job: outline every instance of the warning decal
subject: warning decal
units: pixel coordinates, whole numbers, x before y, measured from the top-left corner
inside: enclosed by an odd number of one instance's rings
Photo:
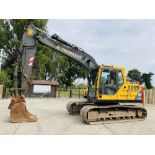
[[[35,57],[31,56],[28,61],[28,65],[31,66],[33,65],[34,58]]]

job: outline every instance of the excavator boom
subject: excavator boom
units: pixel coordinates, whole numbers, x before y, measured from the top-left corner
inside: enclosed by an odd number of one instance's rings
[[[98,67],[98,65],[93,57],[84,52],[82,49],[66,41],[61,38],[56,34],[55,34],[51,36],[49,35],[45,32],[40,29],[35,27],[34,25],[29,25],[31,26],[28,26],[23,36],[23,41],[22,48],[23,46],[22,52],[23,50],[22,57],[22,89],[24,92],[25,95],[26,93],[28,88],[28,84],[30,81],[31,74],[32,70],[33,61],[34,61],[38,43],[40,43],[51,48],[60,53],[74,60],[78,63],[82,64],[90,73]]]
[[[86,53],[80,48],[66,41],[61,38],[56,34],[54,34],[51,36],[44,31],[38,28],[33,25],[29,25],[26,29],[23,35],[22,44],[21,55],[19,52],[18,57],[17,64],[14,75],[14,81],[18,81],[18,84],[15,84],[13,88],[11,89],[13,93],[12,94],[13,96],[10,104],[8,108],[11,110],[10,113],[10,121],[13,122],[30,122],[37,121],[37,117],[29,112],[26,107],[25,96],[27,93],[29,86],[31,83],[31,78],[32,68],[35,57],[36,51],[37,51],[37,47],[39,43],[49,47],[54,50],[72,59],[78,63],[82,64],[88,71],[90,75],[89,81],[91,82],[91,76],[98,67],[98,65],[93,57],[92,57]],[[16,95],[16,91],[20,92],[21,96],[20,95],[17,99]],[[20,80],[19,78],[17,79],[18,74],[22,75],[21,76]],[[20,72],[17,71],[20,70]]]

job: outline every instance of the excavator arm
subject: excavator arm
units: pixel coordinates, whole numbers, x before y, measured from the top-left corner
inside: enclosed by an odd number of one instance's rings
[[[25,94],[26,96],[30,83],[31,85],[31,78],[32,68],[35,57],[35,55],[37,51],[37,47],[39,43],[49,47],[54,50],[64,55],[65,55],[78,63],[82,64],[89,72],[90,74],[88,79],[90,85],[94,78],[92,76],[96,71],[98,67],[97,63],[96,62],[91,56],[86,53],[80,48],[62,39],[56,34],[55,34],[51,36],[44,31],[38,28],[33,25],[29,25],[26,29],[23,35],[22,44],[22,48],[20,53],[18,53],[18,58],[16,68],[14,73],[13,88],[11,89],[12,95],[12,99],[10,104],[8,108],[10,109],[10,121],[13,122],[19,123],[20,122],[33,122],[37,121],[37,116],[29,112],[26,107]],[[16,96],[17,92],[17,90],[20,95],[19,97]]]
[[[56,34],[54,34],[51,36],[44,31],[38,28],[33,25],[31,25],[27,27],[25,32],[23,36],[22,49],[22,82],[21,87],[23,91],[23,94],[27,94],[26,93],[28,89],[28,84],[29,86],[32,71],[33,61],[34,61],[38,43],[40,43],[51,48],[60,53],[76,61],[76,62],[81,64],[89,71],[90,75],[89,79],[92,79],[91,76],[94,72],[98,66],[98,65],[93,57],[84,52],[84,50],[66,41],[61,38]]]

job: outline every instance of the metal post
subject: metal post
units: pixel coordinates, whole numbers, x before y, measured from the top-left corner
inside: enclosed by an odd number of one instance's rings
[[[70,88],[70,98],[72,98],[72,90]]]
[[[58,91],[58,98],[60,98],[60,88]]]
[[[79,100],[80,98],[80,87],[79,89]]]

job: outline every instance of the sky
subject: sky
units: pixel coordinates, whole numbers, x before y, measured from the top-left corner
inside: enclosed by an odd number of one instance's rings
[[[78,19],[73,20],[69,20],[65,19],[61,20],[48,20],[48,30],[50,35],[56,33],[62,38],[67,41],[72,43],[80,47],[87,53],[94,57],[98,64],[112,65],[125,67],[126,71],[130,70],[134,68],[139,69],[139,71],[147,73],[151,71],[151,72],[155,73],[155,20],[125,20],[109,19],[111,20],[104,19],[96,20],[98,19],[90,20],[83,20],[85,19],[77,20]],[[155,76],[154,74],[152,83],[155,87]]]

